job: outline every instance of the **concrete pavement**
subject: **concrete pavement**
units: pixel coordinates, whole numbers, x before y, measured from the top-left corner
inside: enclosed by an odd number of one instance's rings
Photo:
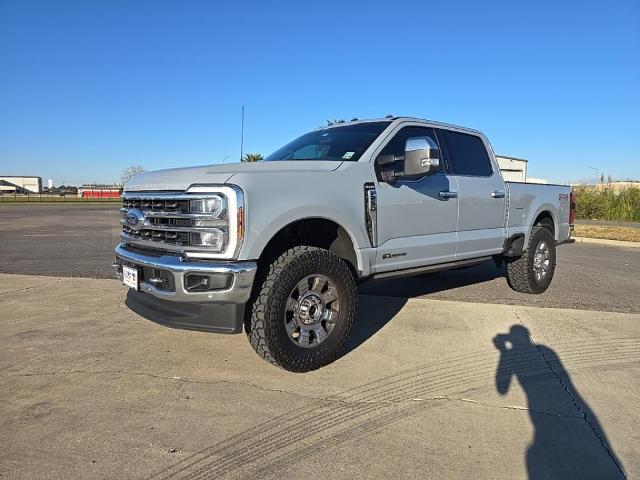
[[[326,368],[306,374],[293,374],[274,368],[257,357],[243,336],[224,336],[167,329],[135,315],[123,306],[125,291],[117,281],[12,275],[0,275],[0,376],[0,477],[5,478],[167,478],[179,479],[230,478],[527,478],[611,478],[640,476],[640,397],[640,315],[632,314],[368,296],[361,296],[355,337],[343,357]]]
[[[581,237],[574,237],[575,243],[585,243],[605,245],[614,247],[625,248],[640,248],[640,242],[626,241],[606,239],[597,238]]]

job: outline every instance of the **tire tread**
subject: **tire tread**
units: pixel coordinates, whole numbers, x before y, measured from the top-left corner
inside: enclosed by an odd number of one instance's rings
[[[554,264],[550,274],[551,278],[546,286],[542,287],[537,284],[532,271],[533,265],[533,253],[540,236],[548,236],[547,240],[550,244],[550,248],[555,248],[553,236],[549,230],[542,226],[534,226],[531,232],[527,248],[523,255],[515,259],[510,260],[507,264],[507,281],[510,287],[514,290],[522,293],[537,294],[543,293],[548,287],[551,282],[555,268],[555,251],[553,255]]]
[[[259,356],[271,364],[290,371],[305,372],[319,368],[335,360],[350,335],[355,317],[356,297],[356,285],[352,274],[344,260],[321,248],[301,245],[290,248],[283,252],[263,269],[263,273],[256,278],[256,284],[245,321],[245,327],[250,344]],[[340,322],[347,322],[346,326],[337,342],[330,350],[322,349],[313,354],[300,357],[289,354],[279,343],[277,334],[281,315],[273,305],[273,299],[291,293],[284,290],[286,282],[284,277],[300,275],[303,270],[329,268],[333,275],[339,276],[349,290],[341,294],[340,315]]]

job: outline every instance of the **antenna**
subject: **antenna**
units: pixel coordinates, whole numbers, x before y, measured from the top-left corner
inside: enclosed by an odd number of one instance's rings
[[[242,163],[243,159],[243,150],[244,130],[244,117],[245,109],[244,105],[242,105],[241,116],[241,134],[240,155],[240,160]]]

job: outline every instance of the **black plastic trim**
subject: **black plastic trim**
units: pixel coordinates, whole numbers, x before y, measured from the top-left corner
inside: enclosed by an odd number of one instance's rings
[[[173,328],[216,333],[234,334],[241,333],[243,328],[245,305],[236,303],[200,303],[174,302],[157,298],[147,293],[133,290],[129,290],[125,303],[131,310],[145,318],[161,325]]]
[[[518,257],[523,254],[525,237],[525,233],[518,233],[504,240],[503,251],[502,255],[508,257]]]
[[[490,256],[482,257],[438,264],[407,269],[376,273],[372,276],[368,278],[376,279],[418,275],[426,273],[431,273],[446,270],[471,266],[479,264],[492,259],[491,255]]]

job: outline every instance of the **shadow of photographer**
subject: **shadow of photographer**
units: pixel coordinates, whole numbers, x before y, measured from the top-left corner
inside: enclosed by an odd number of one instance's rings
[[[500,351],[500,359],[496,371],[496,389],[502,395],[507,394],[514,376],[526,395],[528,409],[534,432],[533,439],[526,453],[526,463],[529,479],[556,478],[568,479],[575,478],[585,479],[624,478],[622,464],[613,450],[596,415],[578,392],[558,356],[551,348],[533,342],[527,329],[520,325],[516,324],[511,326],[509,333],[496,335],[493,339],[494,346]],[[542,359],[537,362],[531,358]]]

